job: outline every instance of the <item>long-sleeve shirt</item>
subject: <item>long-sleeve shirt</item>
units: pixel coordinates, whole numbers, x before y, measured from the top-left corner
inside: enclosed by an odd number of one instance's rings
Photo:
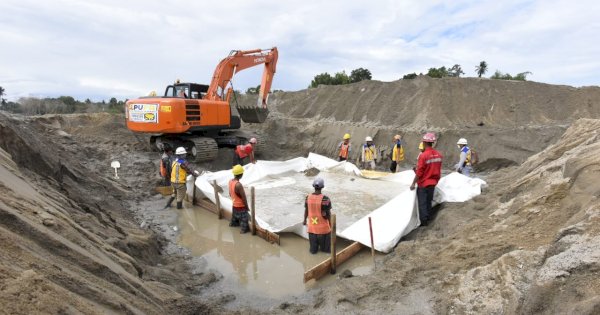
[[[350,157],[351,155],[352,148],[350,143],[348,143],[348,155],[346,156]],[[339,154],[341,149],[344,142],[344,141],[342,141],[338,144],[337,149],[338,147],[338,152]]]
[[[436,186],[441,176],[441,169],[443,156],[436,150],[430,147],[427,147],[424,152],[419,155],[419,157],[416,169],[416,175],[418,178],[417,182],[418,186],[422,188],[430,186]]]
[[[467,146],[463,146],[465,147],[462,147],[460,152],[459,161],[457,165],[456,166],[456,171],[461,170],[469,163],[466,163],[468,151],[469,151],[469,147]]]
[[[364,162],[368,162],[373,161],[377,159],[377,150],[374,144],[369,145],[365,144],[364,144],[362,148],[361,161]]]

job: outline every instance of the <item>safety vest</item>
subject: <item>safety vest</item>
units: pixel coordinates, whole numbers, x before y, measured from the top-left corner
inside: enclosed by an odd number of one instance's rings
[[[471,166],[471,151],[469,147],[468,146],[464,146],[461,150],[461,153],[464,152],[466,153],[465,166]]]
[[[347,160],[349,151],[350,145],[350,143],[346,144],[342,142],[340,146],[340,147],[339,157],[346,158]]]
[[[307,228],[309,233],[318,234],[327,234],[331,232],[329,221],[322,216],[322,206],[323,194],[316,195],[314,194],[310,194],[307,199],[308,213],[308,217]]]
[[[229,193],[231,198],[233,202],[233,207],[239,208],[243,208],[246,206],[245,205],[242,198],[235,192],[235,187],[236,185],[239,181],[235,178],[229,181]]]
[[[363,144],[364,157],[364,161],[373,161],[376,155],[376,149],[374,145],[372,146],[368,146],[365,144],[364,146]]]
[[[253,150],[252,145],[248,144],[246,145],[240,145],[236,146],[236,150],[235,151],[237,155],[241,158],[243,158],[247,157],[252,150]]]
[[[400,142],[397,142],[394,146],[392,150],[392,160],[395,161],[403,161],[404,159],[404,151],[402,146]]]
[[[177,159],[172,162],[171,169],[171,183],[182,184],[182,183],[186,183],[187,172],[186,171],[182,166],[182,164],[186,161],[182,159]]]

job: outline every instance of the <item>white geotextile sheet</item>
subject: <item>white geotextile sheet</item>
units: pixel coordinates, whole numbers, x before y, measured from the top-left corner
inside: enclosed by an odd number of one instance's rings
[[[340,237],[359,242],[369,247],[371,246],[368,218],[371,217],[373,229],[374,248],[379,251],[387,253],[391,251],[401,238],[419,226],[418,211],[416,203],[416,192],[405,189],[395,197],[338,233]],[[311,152],[307,158],[300,157],[285,161],[262,161],[244,166],[245,171],[241,183],[247,188],[245,193],[250,194],[249,188],[252,184],[261,185],[261,181],[267,177],[271,178],[291,172],[302,172],[310,168],[315,168],[322,172],[332,172],[346,174],[350,176],[362,176],[361,171],[353,164],[349,162],[340,162]],[[451,202],[463,202],[481,194],[481,186],[486,184],[482,179],[470,178],[458,173],[452,173],[441,178],[436,188],[434,203]],[[215,203],[214,190],[211,184],[214,180],[222,189],[227,189],[228,183],[232,176],[230,169],[217,172],[207,172],[198,177],[195,182],[196,187],[211,201]],[[300,216],[297,223],[282,227],[274,227],[257,216],[257,223],[262,227],[272,232],[292,232],[307,238],[306,226],[302,225]],[[414,172],[409,170],[389,175],[372,180],[391,181],[409,187],[414,177]],[[223,211],[231,212],[232,202],[228,195],[219,193],[220,204]],[[191,181],[187,192],[191,193]],[[334,208],[335,213],[335,200],[333,200]]]

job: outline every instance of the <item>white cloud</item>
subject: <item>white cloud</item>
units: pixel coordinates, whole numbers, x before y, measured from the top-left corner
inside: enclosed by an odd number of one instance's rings
[[[69,0],[46,2],[27,0],[5,0],[0,3],[0,82],[10,98],[26,95],[72,95],[78,98],[132,98],[153,90],[161,91],[176,78],[207,84],[218,62],[233,49],[267,48],[278,45],[280,55],[273,89],[295,90],[305,88],[317,73],[348,71],[360,67],[371,69],[374,79],[390,81],[412,72],[426,72],[429,67],[461,65],[467,76],[474,76],[474,66],[486,59],[492,72],[496,69],[513,74],[525,71],[534,72],[530,79],[543,82],[576,85],[598,85],[600,45],[595,39],[600,32],[600,6],[595,1],[533,0],[480,1],[472,0],[442,1],[298,1],[207,1],[188,3],[178,0],[154,1],[93,1]],[[260,84],[261,68],[257,67],[240,73],[235,79],[235,88],[241,90]]]

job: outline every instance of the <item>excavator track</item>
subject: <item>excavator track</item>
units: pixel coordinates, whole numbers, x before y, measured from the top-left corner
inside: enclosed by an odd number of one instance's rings
[[[196,137],[188,139],[192,144],[189,152],[195,162],[212,161],[216,159],[218,154],[218,145],[215,139],[206,137]]]
[[[159,151],[163,150],[165,144],[169,144],[174,150],[178,147],[182,146],[187,150],[190,161],[197,162],[211,161],[215,160],[218,154],[218,145],[215,139],[207,137],[198,137],[192,136],[182,137],[170,135],[165,136],[156,136],[151,138],[151,142]]]

